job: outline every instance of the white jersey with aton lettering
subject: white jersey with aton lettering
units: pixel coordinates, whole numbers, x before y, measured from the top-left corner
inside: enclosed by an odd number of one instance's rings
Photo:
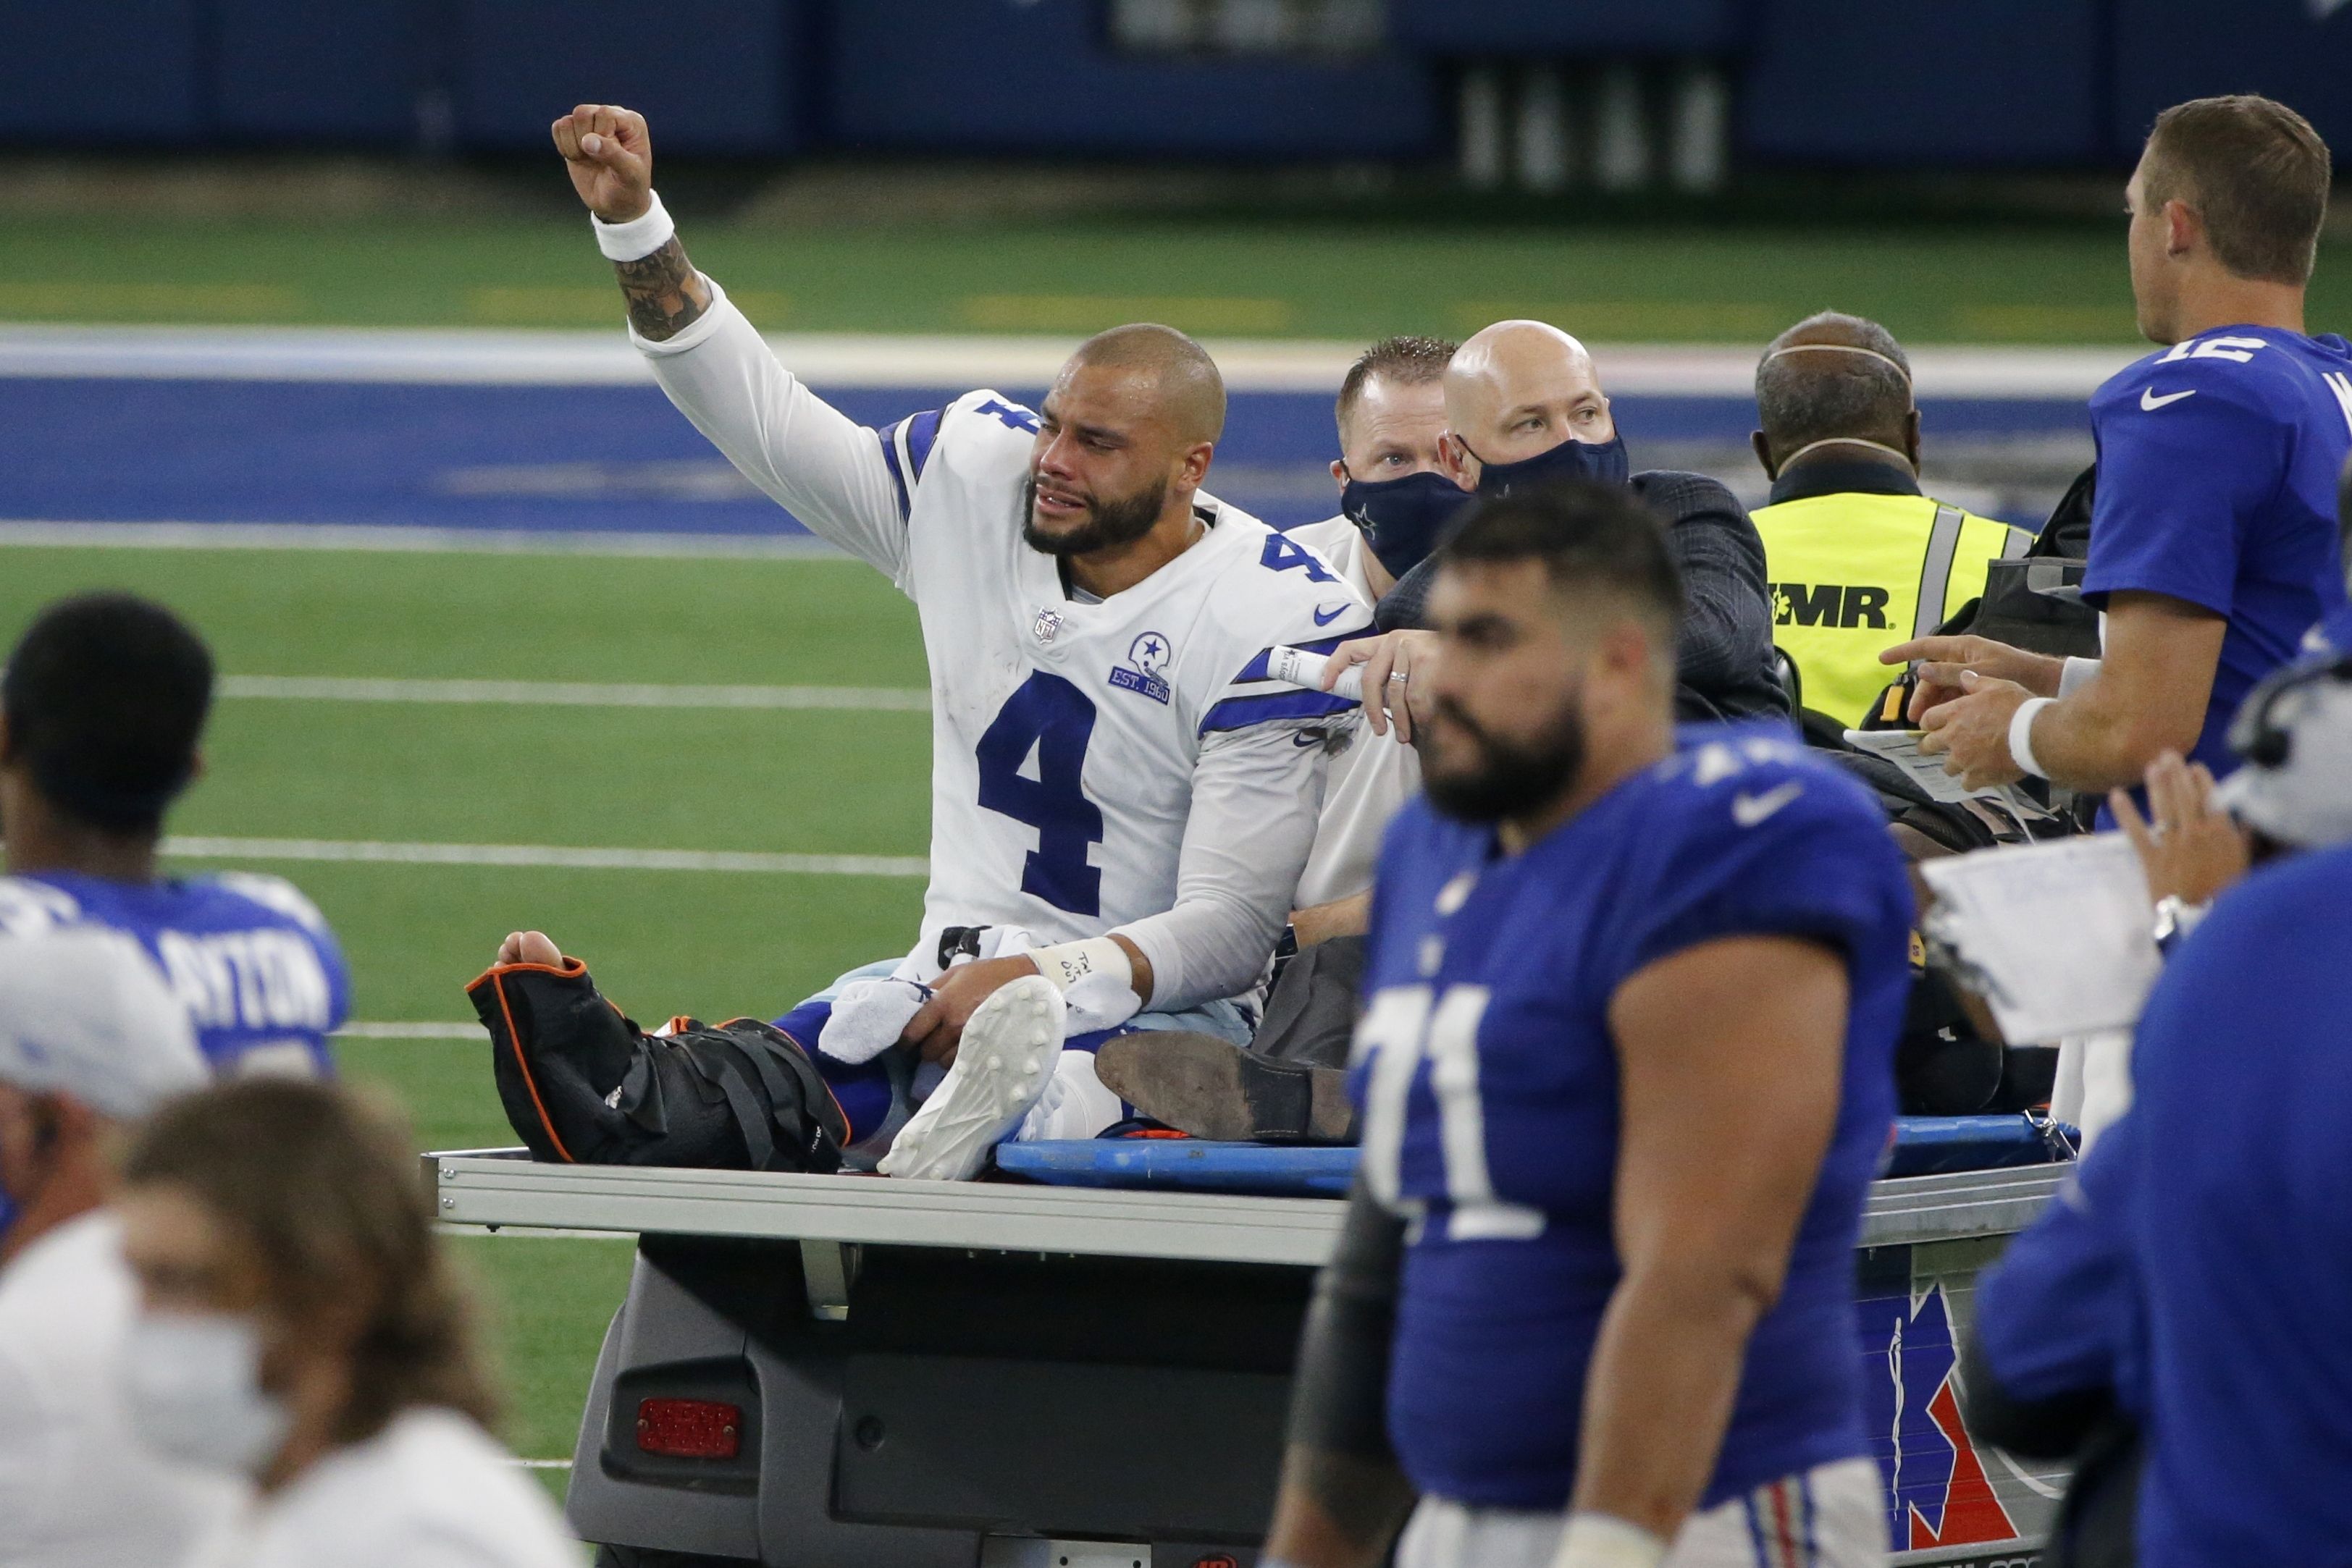
[[[1012,399],[982,390],[878,432],[856,424],[802,387],[721,293],[710,311],[673,340],[638,342],[673,401],[755,483],[826,539],[883,570],[918,606],[931,674],[933,709],[931,873],[919,956],[950,925],[1018,925],[1044,943],[1122,933],[1153,965],[1152,1009],[1168,1011],[1249,990],[1275,945],[1313,840],[1328,744],[1351,704],[1267,679],[1266,651],[1283,643],[1325,650],[1370,629],[1370,609],[1323,558],[1204,493],[1196,498],[1199,540],[1138,585],[1098,601],[1066,589],[1057,559],[1024,541],[1025,484],[1037,421]]]

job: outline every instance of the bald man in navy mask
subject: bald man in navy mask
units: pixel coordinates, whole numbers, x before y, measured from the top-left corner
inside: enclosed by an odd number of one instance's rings
[[[1726,486],[1701,475],[1663,470],[1632,473],[1624,444],[1591,357],[1578,339],[1545,322],[1507,319],[1465,340],[1447,369],[1444,382],[1447,428],[1439,446],[1444,469],[1460,489],[1486,499],[1573,478],[1626,486],[1667,524],[1669,548],[1685,587],[1686,601],[1677,651],[1676,714],[1683,720],[1786,716],[1790,703],[1777,677],[1762,542],[1745,510]],[[1412,720],[1405,700],[1420,643],[1409,634],[1349,643],[1329,667],[1328,679],[1349,664],[1364,663],[1366,691],[1385,695],[1367,704],[1373,727],[1391,718],[1409,738]],[[1431,569],[1407,572],[1379,605],[1378,622],[1385,632],[1421,628]]]

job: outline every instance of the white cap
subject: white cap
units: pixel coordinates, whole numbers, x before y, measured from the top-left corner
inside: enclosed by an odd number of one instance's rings
[[[0,1082],[30,1092],[65,1095],[116,1120],[143,1116],[177,1093],[202,1088],[209,1077],[187,1013],[143,948],[121,933],[92,925],[72,925],[17,937],[0,937]]]

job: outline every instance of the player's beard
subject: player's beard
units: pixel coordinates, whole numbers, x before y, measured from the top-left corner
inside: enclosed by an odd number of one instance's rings
[[[1491,822],[1532,814],[1562,797],[1580,771],[1588,750],[1578,693],[1572,695],[1550,726],[1532,742],[1506,741],[1490,734],[1450,698],[1439,697],[1423,737],[1423,787],[1432,803],[1449,816],[1468,821]]]
[[[1165,507],[1167,481],[1116,502],[1096,498],[1090,501],[1087,520],[1075,528],[1056,534],[1040,530],[1035,518],[1036,485],[1033,476],[1024,481],[1023,500],[1024,540],[1035,550],[1058,557],[1078,556],[1132,543],[1150,532]]]

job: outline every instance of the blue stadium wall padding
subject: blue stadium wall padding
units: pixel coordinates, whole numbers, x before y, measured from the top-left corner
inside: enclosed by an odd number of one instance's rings
[[[2095,162],[2109,157],[2102,110],[2106,65],[2102,5],[2025,0],[1773,0],[1759,8],[1751,56],[1741,77],[1734,141],[1738,152],[1757,161],[1865,166],[2030,167]]]
[[[219,131],[233,140],[292,145],[333,142],[387,150],[413,145],[419,136],[419,99],[434,84],[440,54],[432,36],[433,11],[415,0],[209,0],[215,31],[212,99]]]
[[[2352,152],[2352,9],[2292,0],[2116,0],[2116,63],[2111,131],[2116,156],[2135,160],[2158,112],[2189,99],[2227,93],[2259,92],[2282,99],[2305,115],[2335,152],[2339,170]]]
[[[1083,0],[838,0],[831,13],[830,139],[850,149],[1257,158],[1420,156],[1443,150],[1445,123],[1433,67],[1393,54],[1360,61],[1255,60],[1231,57],[1158,57],[1120,54],[1104,37],[1099,6]]]
[[[647,115],[656,151],[719,155],[783,155],[799,149],[805,122],[802,7],[793,0],[667,0],[655,11],[630,0],[458,0],[455,74],[457,131],[463,145],[488,150],[540,150],[549,146],[549,122],[580,102],[619,102]]]
[[[0,464],[0,517],[758,534],[799,529],[780,507],[732,477],[726,462],[649,386],[435,385],[376,382],[0,378],[0,427],[10,434],[9,461]],[[1336,510],[1330,403],[1325,392],[1235,392],[1211,484],[1221,497],[1281,528],[1323,519]],[[1651,441],[1740,442],[1755,422],[1751,398],[1622,394],[1612,404],[1640,468]],[[2048,437],[2087,432],[2081,401],[1925,399],[1922,413],[1940,439]],[[959,397],[968,387],[868,389],[826,384],[817,390],[857,422],[879,425]],[[586,488],[566,478],[542,489],[544,476],[584,468],[604,477]],[[1015,399],[1034,400],[1042,388],[1002,387]]]
[[[1398,47],[1457,57],[1524,57],[1539,54],[1713,55],[1734,48],[1743,35],[1751,0],[1644,0],[1641,5],[1599,4],[1592,0],[1389,0],[1386,9],[1391,36]]]
[[[198,141],[209,128],[201,70],[205,17],[199,0],[0,0],[0,102],[6,103],[9,142],[74,146],[180,144]]]
[[[1359,1151],[1352,1147],[1306,1147],[1169,1139],[1114,1139],[1002,1144],[995,1154],[998,1169],[1047,1184],[1129,1189],[1149,1188],[1295,1197],[1343,1197],[1354,1180]],[[2063,1145],[2021,1115],[1990,1115],[1944,1118],[1899,1118],[1886,1175],[1903,1176],[2044,1164],[2063,1156]]]

